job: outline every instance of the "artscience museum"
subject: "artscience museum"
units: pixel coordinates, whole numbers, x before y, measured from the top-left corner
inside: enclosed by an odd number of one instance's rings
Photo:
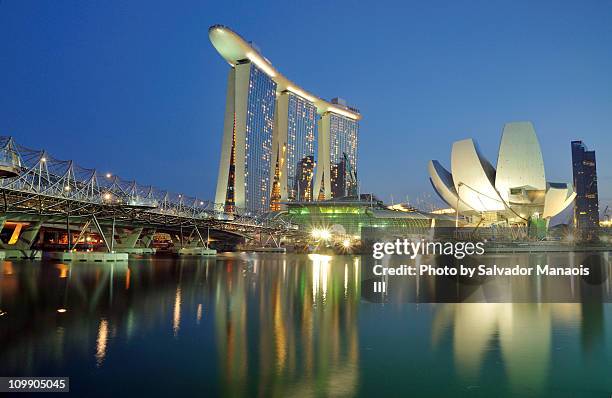
[[[440,197],[451,207],[467,218],[468,222],[480,225],[493,225],[506,226],[527,225],[533,222],[547,225],[551,218],[563,211],[574,199],[576,195],[571,186],[565,183],[547,182],[541,150],[533,125],[529,122],[513,122],[505,125],[502,134],[496,168],[484,157],[473,139],[463,139],[452,144],[450,172],[437,160],[430,160],[428,166],[431,183]]]

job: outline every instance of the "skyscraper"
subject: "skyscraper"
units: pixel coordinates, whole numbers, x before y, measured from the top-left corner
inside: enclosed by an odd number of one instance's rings
[[[279,210],[283,201],[305,201],[349,195],[357,192],[357,147],[359,112],[340,100],[326,101],[307,92],[278,72],[257,48],[227,27],[217,25],[209,28],[209,36],[213,45],[230,65],[227,87],[224,128],[215,202],[223,205],[226,211],[231,212],[238,208],[254,211]]]
[[[295,201],[312,200],[312,186],[316,145],[317,110],[312,101],[288,90],[279,94],[277,98],[278,107],[277,134],[278,142],[276,146],[279,161],[283,163],[285,172],[281,174],[279,182],[282,200]]]
[[[574,212],[574,223],[578,238],[582,240],[591,240],[596,239],[599,228],[599,219],[598,196],[596,165],[595,151],[589,151],[582,141],[571,141],[572,151],[573,175],[574,188],[577,194],[575,201]]]
[[[233,211],[234,207],[253,209],[260,209],[269,207],[270,175],[274,121],[276,83],[264,72],[251,62],[238,62],[229,72],[228,93],[224,131],[223,150],[219,172],[219,180],[225,182],[217,186],[217,199],[226,204],[226,211]]]
[[[320,136],[320,144],[319,157],[322,166],[317,169],[315,192],[318,199],[327,199],[346,196],[357,195],[358,191],[357,172],[357,152],[359,125],[357,120],[347,115],[340,114],[336,112],[327,112],[322,115],[319,124]],[[335,98],[331,102],[353,112],[359,112],[355,109],[348,107],[343,99]]]

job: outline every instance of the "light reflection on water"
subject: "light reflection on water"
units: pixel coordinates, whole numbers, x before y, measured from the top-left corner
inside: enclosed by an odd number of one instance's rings
[[[99,368],[104,360],[106,353],[108,334],[108,322],[106,319],[102,318],[99,325],[96,350],[96,363]]]
[[[607,396],[612,390],[609,371],[612,366],[612,309],[606,303],[519,303],[420,304],[397,302],[374,304],[361,299],[360,257],[347,256],[256,254],[233,254],[211,259],[173,259],[133,260],[128,264],[43,264],[36,262],[3,262],[0,280],[0,354],[0,375],[71,376],[71,391],[103,396],[121,387],[125,394],[205,393],[230,396],[323,396],[384,395],[396,391],[434,396],[454,395],[509,396],[519,393],[535,396]]]

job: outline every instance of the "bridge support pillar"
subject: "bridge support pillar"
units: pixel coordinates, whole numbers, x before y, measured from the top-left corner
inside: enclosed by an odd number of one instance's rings
[[[121,230],[116,230],[115,232],[116,236],[114,237],[115,241],[114,246],[117,249],[130,248],[134,248],[138,239],[143,231],[143,227],[141,227],[131,229],[125,228]]]
[[[150,229],[145,232],[141,233],[140,240],[142,247],[146,248],[150,248],[151,245],[153,241],[154,234],[156,233],[156,229]]]
[[[41,252],[38,250],[32,250],[31,248],[37,237],[42,225],[42,221],[37,221],[25,226],[21,223],[17,224],[13,233],[8,243],[2,242],[1,247],[5,255],[5,258],[20,258],[35,259],[41,257]],[[4,218],[0,220],[1,225],[0,232],[7,220]]]
[[[217,251],[213,249],[209,249],[204,247],[191,246],[189,247],[181,247],[183,248],[178,247],[174,248],[173,252],[180,256],[215,256],[217,253]]]
[[[128,260],[128,254],[124,253],[93,252],[74,251],[68,252],[45,252],[44,256],[47,260],[65,262],[69,261],[74,262],[123,262]]]
[[[175,246],[173,250],[174,253],[180,256],[207,256],[216,255],[216,250],[209,248],[207,242],[202,235],[197,227],[194,226],[187,238],[183,235],[178,239],[179,245]]]
[[[143,227],[131,228],[133,229],[125,228],[119,230],[115,230],[115,235],[114,251],[118,253],[139,254],[155,254],[155,248],[143,247],[137,246],[137,243],[143,231]],[[152,241],[152,234],[151,239]]]

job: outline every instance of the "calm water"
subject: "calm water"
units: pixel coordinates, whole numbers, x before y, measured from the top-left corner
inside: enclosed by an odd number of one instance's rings
[[[71,391],[90,396],[147,394],[152,397],[168,394],[211,396],[383,396],[392,395],[435,396],[576,396],[609,398],[612,393],[612,305],[604,302],[531,304],[521,303],[418,304],[392,300],[382,305],[361,299],[360,258],[348,256],[328,257],[278,254],[256,255],[235,254],[209,259],[169,259],[135,260],[123,265],[77,263],[73,265],[5,261],[0,265],[0,376],[70,376]]]

